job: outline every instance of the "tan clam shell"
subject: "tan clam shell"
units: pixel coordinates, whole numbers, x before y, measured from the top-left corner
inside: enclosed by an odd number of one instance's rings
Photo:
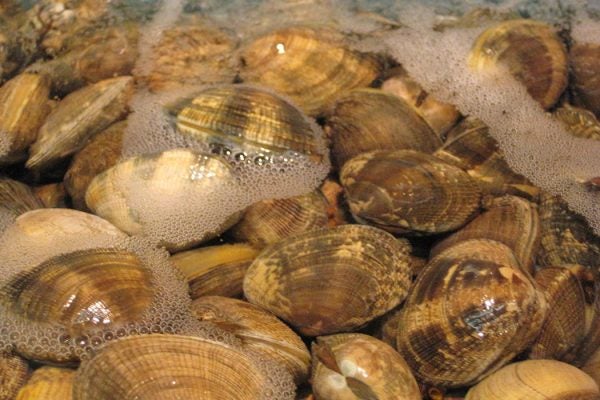
[[[532,400],[600,400],[600,392],[594,380],[582,371],[568,364],[552,360],[528,360],[508,365],[491,375],[468,391],[465,400],[519,400],[523,399]]]
[[[340,400],[368,399],[391,400],[401,399],[406,400],[418,400],[422,398],[418,385],[407,364],[393,348],[375,338],[361,334],[339,334],[335,335],[318,337],[312,345],[313,360],[312,381],[313,390],[317,399]]]
[[[39,399],[50,400],[71,400],[73,385],[76,372],[70,369],[44,366],[34,371],[26,385],[22,387],[15,400],[35,400]]]
[[[230,231],[235,239],[239,241],[248,242],[257,248],[262,248],[290,236],[304,232],[325,228],[328,222],[327,203],[323,195],[318,191],[314,191],[307,194],[283,199],[274,199],[261,201],[250,206],[246,209],[242,218]]]
[[[458,229],[474,217],[479,207],[481,194],[474,180],[465,172],[430,155],[411,150],[399,150],[397,151],[381,151],[362,154],[346,162],[341,171],[340,180],[344,188],[351,212],[358,221],[379,227],[393,233],[432,234]]]
[[[42,208],[45,206],[42,202],[39,197],[34,194],[30,187],[18,181],[13,180],[9,178],[0,178],[0,209],[5,210],[16,217],[17,216],[31,210]]]
[[[410,149],[432,154],[443,143],[422,118],[418,115],[408,103],[402,99],[378,89],[366,89],[362,88],[353,90],[340,97],[335,104],[332,112],[326,121],[332,146],[332,153],[337,165],[341,169],[344,163],[353,157],[366,152],[378,150],[393,150]]]
[[[473,384],[499,368],[528,347],[538,334],[546,314],[546,302],[530,275],[522,270],[512,252],[507,246],[495,241],[480,239],[473,239],[458,243],[432,259],[418,277],[404,305],[399,327],[397,342],[398,349],[419,380],[436,386],[457,387]]]
[[[43,169],[80,150],[92,136],[101,131],[117,120],[122,119],[127,113],[127,103],[133,91],[133,77],[126,76],[107,79],[85,87],[65,97],[48,117],[44,124],[40,129],[37,141],[30,147],[30,157],[25,166],[31,169]]]
[[[600,117],[600,81],[597,76],[600,70],[600,45],[589,43],[579,43],[575,42],[570,48],[569,57],[572,80],[571,84],[574,94],[574,101],[576,105],[582,106],[590,110],[598,117]]]
[[[346,47],[336,34],[328,30],[322,30],[305,27],[289,27],[263,35],[242,48],[241,53],[242,64],[240,75],[245,82],[251,82],[266,86],[289,97],[305,112],[310,115],[317,115],[326,111],[326,107],[345,91],[360,87],[369,86],[378,76],[382,68],[381,64],[375,57],[352,50]]]
[[[576,107],[567,104],[558,108],[554,112],[555,117],[562,122],[568,132],[575,136],[589,139],[600,140],[600,123],[596,117],[592,112],[585,109]]]
[[[33,188],[34,193],[41,201],[46,208],[67,208],[67,195],[63,182],[58,183],[54,183],[38,186]]]
[[[119,400],[124,399],[167,400],[200,398],[242,400],[251,399],[264,400],[273,399],[292,400],[294,388],[291,377],[279,367],[273,367],[265,361],[250,355],[237,348],[228,345],[199,338],[174,335],[144,335],[120,340],[110,343],[89,361],[83,364],[77,372],[73,392],[73,400]]]
[[[247,269],[258,254],[256,249],[247,244],[223,244],[221,245],[204,247],[178,253],[170,257],[170,261],[185,277],[189,285],[191,298],[194,299],[205,296],[243,297],[243,280]]]
[[[27,73],[22,73],[4,84],[0,89],[0,135],[2,135],[2,155],[0,161],[5,162],[17,161],[26,158],[26,151],[30,144],[36,140],[38,132],[50,110],[49,96],[50,92],[50,81],[43,76]]]
[[[125,129],[127,125],[126,121],[121,121],[112,125],[92,138],[89,143],[74,156],[70,166],[64,177],[65,188],[71,197],[74,207],[84,211],[88,209],[85,203],[85,193],[88,186],[94,177],[117,163],[121,155],[122,141]]]
[[[469,57],[469,65],[475,70],[488,70],[495,67],[498,63],[506,66],[512,75],[519,81],[524,84],[530,95],[546,109],[552,108],[566,87],[567,83],[568,65],[566,48],[551,26],[545,23],[528,19],[518,19],[503,22],[493,26],[484,31],[477,39],[473,45]]]
[[[25,384],[30,374],[29,366],[26,360],[17,355],[3,352],[0,352],[0,400],[14,400],[21,387]]]
[[[398,305],[406,295],[410,280],[411,271],[409,258],[410,246],[405,240],[396,239],[387,233],[375,228],[358,225],[343,225],[334,228],[308,232],[285,239],[266,248],[254,261],[247,271],[244,281],[244,294],[249,301],[266,309],[294,326],[301,334],[310,336],[354,330]]]
[[[267,359],[281,363],[292,375],[297,386],[308,379],[311,358],[307,348],[298,335],[273,315],[257,306],[244,301],[216,296],[207,296],[196,299],[192,302],[191,309],[194,316],[200,320],[210,322],[222,329],[231,332],[242,341],[242,347],[251,350]]]
[[[600,348],[594,352],[586,363],[582,368],[583,371],[593,378],[596,383],[600,386]]]
[[[432,248],[430,257],[434,257],[441,252],[459,242],[470,239],[488,239],[500,242],[508,246],[514,253],[521,266],[533,276],[535,257],[538,251],[540,236],[540,225],[537,206],[527,200],[514,196],[506,196],[487,200],[483,206],[486,210],[458,231],[439,242]]]

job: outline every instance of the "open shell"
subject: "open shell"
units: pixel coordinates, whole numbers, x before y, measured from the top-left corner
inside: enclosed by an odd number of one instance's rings
[[[248,270],[244,280],[244,292],[249,301],[262,307],[288,322],[304,335],[312,336],[353,330],[398,305],[406,295],[410,279],[411,270],[408,256],[411,246],[404,240],[396,239],[385,232],[375,228],[357,225],[343,225],[335,228],[309,232],[285,239],[266,248],[255,260]]]
[[[73,384],[76,372],[72,369],[60,368],[44,366],[34,371],[27,383],[19,392],[15,400],[35,400],[39,399],[50,400],[70,400],[72,397]]]
[[[19,390],[26,382],[29,377],[30,373],[28,364],[26,360],[17,355],[3,352],[0,352],[0,400],[14,400]]]
[[[119,340],[108,345],[78,370],[73,389],[73,400],[119,400],[123,399],[166,400],[203,398],[241,400],[249,399],[266,400],[273,399],[292,400],[294,388],[291,377],[286,371],[271,365],[265,361],[249,355],[237,348],[222,343],[209,341],[201,338],[172,335],[145,335]]]
[[[574,94],[574,103],[584,107],[595,113],[596,117],[600,117],[600,79],[597,78],[600,71],[600,45],[592,43],[576,43],[571,46],[569,54],[569,58],[572,74],[572,86]]]

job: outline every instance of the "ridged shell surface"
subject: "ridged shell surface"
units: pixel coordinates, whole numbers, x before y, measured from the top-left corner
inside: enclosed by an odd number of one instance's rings
[[[40,399],[49,400],[71,400],[72,396],[73,382],[76,374],[75,370],[69,369],[44,366],[34,371],[27,383],[19,392],[15,400],[36,400]]]
[[[38,197],[33,192],[30,187],[18,181],[8,178],[0,178],[0,209],[7,212],[15,217],[26,212],[44,207],[44,205]]]
[[[574,43],[569,52],[569,58],[572,74],[572,86],[574,93],[574,99],[577,104],[586,108],[593,112],[598,117],[600,117],[600,81],[599,77],[600,67],[600,45],[592,43]]]
[[[29,377],[30,373],[28,364],[26,360],[17,355],[8,353],[0,352],[0,400],[13,400],[22,386],[24,385]]]

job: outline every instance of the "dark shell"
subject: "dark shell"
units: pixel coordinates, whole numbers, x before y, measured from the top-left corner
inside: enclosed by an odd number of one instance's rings
[[[574,93],[574,103],[584,107],[595,113],[596,117],[600,117],[600,81],[599,77],[600,69],[600,45],[588,43],[574,43],[570,50],[569,57],[572,74],[572,81],[571,85]]]
[[[0,400],[11,400],[15,399],[20,389],[26,382],[30,374],[30,370],[26,360],[16,355],[8,353],[0,352]]]

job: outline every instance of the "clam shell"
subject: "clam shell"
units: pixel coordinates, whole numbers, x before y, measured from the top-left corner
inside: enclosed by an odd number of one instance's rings
[[[390,400],[394,399],[417,400],[422,399],[417,383],[407,364],[395,350],[383,342],[369,336],[361,334],[339,334],[320,337],[312,345],[313,360],[312,381],[313,391],[318,399],[342,400],[347,399],[369,399]]]
[[[34,194],[30,187],[18,181],[13,180],[9,178],[0,178],[0,208],[6,211],[15,217],[28,211],[45,207],[39,197]]]
[[[242,297],[243,293],[243,281],[246,271],[259,252],[248,244],[224,244],[222,245],[204,247],[178,253],[172,256],[170,260],[177,269],[185,276],[190,288],[190,296],[194,299],[204,296]]]
[[[540,223],[536,205],[522,198],[507,195],[502,197],[488,200],[485,205],[486,210],[465,226],[435,245],[430,253],[432,258],[441,252],[462,241],[472,239],[488,239],[500,242],[508,246],[513,252],[522,267],[533,275],[535,255],[537,254],[540,240]]]
[[[94,177],[117,163],[121,155],[122,139],[127,124],[125,120],[112,125],[92,138],[87,145],[74,156],[70,166],[64,177],[64,182],[65,188],[71,197],[74,207],[83,211],[88,210],[85,201],[85,193],[90,183]]]
[[[566,130],[574,136],[596,140],[600,140],[600,123],[596,117],[592,112],[585,109],[576,107],[566,104],[565,106],[557,108],[554,113],[555,117],[561,121],[566,128]]]
[[[572,75],[572,80],[571,84],[574,94],[574,103],[584,107],[595,113],[596,117],[600,117],[600,81],[597,76],[600,70],[600,45],[589,43],[574,43],[570,49],[569,58]]]
[[[289,27],[263,35],[245,46],[241,51],[242,65],[240,75],[245,82],[251,82],[266,86],[289,97],[305,112],[310,115],[322,114],[331,103],[343,92],[354,88],[369,86],[380,74],[383,65],[374,57],[351,50],[333,33],[327,30],[320,30],[307,27]]]
[[[459,228],[468,222],[478,210],[481,194],[474,180],[463,171],[430,155],[410,150],[369,152],[358,156],[345,163],[340,176],[352,214],[358,221],[370,224],[394,233],[430,234],[450,231]]]
[[[268,247],[257,257],[247,271],[244,281],[244,294],[249,301],[262,307],[288,322],[304,335],[311,336],[354,330],[398,305],[406,295],[411,275],[409,260],[410,245],[406,241],[394,238],[385,232],[375,228],[357,225],[345,225],[334,228],[303,233],[283,240]]]
[[[75,374],[75,370],[45,366],[34,371],[26,385],[22,387],[15,400],[35,400],[39,399],[50,400],[70,400],[72,397],[72,391]]]
[[[307,348],[298,335],[273,315],[257,306],[244,301],[215,296],[205,296],[192,301],[191,310],[195,317],[202,321],[211,322],[221,329],[231,332],[242,341],[242,347],[251,350],[267,359],[281,363],[292,375],[296,384],[299,385],[307,380],[309,372],[311,358]]]
[[[400,98],[377,89],[355,89],[340,97],[334,106],[333,113],[327,118],[327,125],[330,131],[330,139],[332,143],[332,154],[339,169],[347,161],[353,157],[362,153],[378,150],[392,150],[411,149],[426,153],[431,153],[441,146],[442,142],[426,123],[412,108],[407,102]]]
[[[58,183],[53,183],[35,187],[33,190],[35,194],[40,200],[45,208],[67,208],[67,203],[66,196],[67,196],[65,188],[62,182]]]
[[[250,355],[235,347],[199,338],[173,335],[145,335],[115,341],[105,347],[94,357],[79,368],[75,381],[73,392],[73,400],[93,399],[98,400],[126,399],[167,400],[200,398],[242,400],[249,399],[265,400],[270,399],[292,400],[294,388],[291,377],[284,370],[270,365],[265,361]]]
[[[536,400],[600,400],[600,392],[593,379],[582,371],[568,364],[552,360],[528,360],[508,365],[487,378],[469,390],[465,400],[517,400],[521,399]]]
[[[236,240],[250,243],[257,248],[262,248],[288,237],[304,232],[325,228],[328,222],[327,203],[323,195],[317,190],[304,195],[281,199],[263,200],[248,207],[239,223],[232,227],[231,232]]]
[[[568,65],[566,49],[552,27],[542,22],[526,19],[519,19],[503,22],[493,26],[484,31],[477,39],[472,48],[469,57],[469,65],[475,70],[489,70],[499,64],[505,65],[513,76],[524,85],[531,96],[540,103],[543,108],[548,109],[554,105],[566,87],[567,83]]]
[[[29,377],[30,373],[28,364],[26,360],[16,355],[8,353],[0,352],[0,400],[14,400],[19,390],[25,383]]]
[[[27,168],[40,170],[51,165],[83,148],[89,138],[125,116],[127,112],[127,102],[133,91],[133,77],[118,77],[101,81],[72,93],[63,99],[48,117],[45,123],[40,129],[37,141],[30,147],[30,157],[26,164]]]
[[[583,371],[593,378],[596,383],[600,386],[600,349],[597,349],[582,368]]]
[[[399,325],[397,341],[398,349],[419,380],[433,385],[445,387],[459,387],[473,384],[495,371],[525,349],[538,335],[546,313],[546,302],[530,275],[522,270],[511,250],[505,245],[495,241],[480,239],[473,239],[461,242],[434,257],[417,278],[405,303]]]

